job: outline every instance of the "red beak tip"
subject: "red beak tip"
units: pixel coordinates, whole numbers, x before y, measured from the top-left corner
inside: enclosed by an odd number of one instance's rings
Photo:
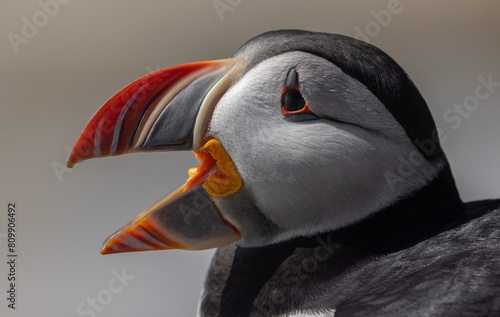
[[[73,168],[75,165],[77,163],[71,160],[68,160],[67,165],[68,168]]]
[[[72,157],[69,158],[67,162],[67,166],[68,168],[72,168],[76,165],[83,161],[85,159],[80,158],[76,158],[72,156]]]

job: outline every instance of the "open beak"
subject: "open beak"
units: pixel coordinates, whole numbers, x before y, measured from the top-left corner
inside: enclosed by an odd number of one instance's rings
[[[195,250],[213,248],[234,242],[241,238],[237,229],[223,218],[213,202],[211,197],[222,197],[235,193],[242,185],[241,179],[232,161],[218,140],[204,137],[209,122],[215,106],[222,96],[242,74],[245,59],[238,57],[224,60],[190,63],[161,70],[143,77],[130,84],[107,101],[91,119],[76,142],[68,161],[68,168],[86,159],[136,152],[151,151],[194,150],[200,161],[200,166],[189,171],[190,177],[185,184],[170,193],[129,223],[117,231],[106,240],[102,249],[103,254],[122,252],[170,249],[182,249]]]

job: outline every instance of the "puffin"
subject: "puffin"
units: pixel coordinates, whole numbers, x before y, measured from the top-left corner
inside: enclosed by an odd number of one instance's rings
[[[208,270],[198,309],[199,316],[478,316],[500,315],[500,199],[464,203],[459,196],[449,163],[439,142],[439,134],[426,102],[407,74],[391,57],[375,46],[344,35],[297,30],[279,30],[265,33],[248,40],[230,58],[174,66],[147,75],[133,82],[109,99],[92,117],[78,139],[68,159],[68,168],[86,159],[140,152],[185,150],[194,152],[201,165],[190,170],[188,179],[105,240],[101,254],[172,249],[197,250],[217,248]]]

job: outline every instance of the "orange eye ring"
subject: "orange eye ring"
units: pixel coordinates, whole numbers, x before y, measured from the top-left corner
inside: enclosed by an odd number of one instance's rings
[[[284,105],[286,101],[285,99],[285,95],[290,91],[297,91],[303,101],[303,97],[300,94],[300,90],[297,83],[296,82],[294,88],[288,88],[284,87],[281,98],[281,107],[283,115],[286,116],[296,114],[308,113],[312,113],[307,105],[304,100],[304,106],[301,108],[297,110],[287,110]]]

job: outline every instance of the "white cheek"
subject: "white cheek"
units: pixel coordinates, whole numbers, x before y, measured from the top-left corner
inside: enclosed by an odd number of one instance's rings
[[[374,160],[365,160],[366,157],[373,157],[377,150],[363,139],[328,125],[317,124],[305,126],[301,129],[275,129],[274,134],[266,140],[261,139],[254,147],[262,154],[260,160],[254,160],[245,163],[245,171],[244,180],[254,194],[256,204],[261,210],[265,210],[268,217],[283,228],[291,229],[300,225],[312,225],[326,216],[332,216],[338,215],[342,206],[351,205],[356,199],[355,195],[363,191],[368,191],[371,184],[365,181],[365,174],[377,167]],[[325,133],[325,128],[332,129]],[[282,136],[277,139],[276,135]]]

